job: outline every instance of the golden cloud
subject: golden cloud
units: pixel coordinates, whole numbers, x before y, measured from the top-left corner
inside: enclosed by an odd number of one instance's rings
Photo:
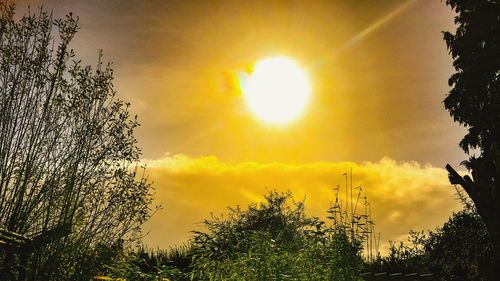
[[[144,231],[149,233],[143,240],[150,247],[166,248],[185,243],[190,237],[190,231],[201,228],[200,222],[210,217],[210,213],[221,214],[230,206],[238,206],[246,207],[249,203],[262,200],[264,194],[270,190],[285,191],[290,190],[296,199],[305,199],[306,211],[311,215],[324,218],[329,205],[335,198],[333,187],[340,185],[341,190],[345,190],[345,178],[342,174],[353,168],[353,186],[362,186],[368,197],[376,225],[376,231],[381,233],[382,250],[388,246],[387,241],[404,239],[410,229],[419,230],[432,229],[444,223],[451,214],[461,208],[456,199],[455,191],[448,181],[446,170],[428,165],[421,165],[415,162],[397,162],[388,158],[375,162],[354,163],[350,162],[321,162],[300,164],[292,163],[267,163],[245,162],[238,163],[224,162],[213,156],[194,158],[183,155],[175,155],[156,160],[144,160],[148,167],[148,173],[156,189],[155,202],[163,206],[144,227]]]

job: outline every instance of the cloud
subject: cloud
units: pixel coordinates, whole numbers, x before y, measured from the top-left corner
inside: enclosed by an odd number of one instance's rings
[[[353,168],[353,186],[362,186],[366,193],[371,206],[377,232],[381,232],[382,249],[387,248],[389,240],[404,240],[410,229],[421,230],[433,229],[445,222],[452,212],[460,209],[460,204],[457,202],[453,187],[448,183],[446,170],[428,165],[421,165],[415,162],[397,162],[388,158],[375,162],[356,163],[352,162],[278,163],[239,162],[235,163],[222,161],[213,156],[193,158],[185,155],[174,155],[155,160],[144,160],[148,166],[148,173],[156,189],[155,201],[164,207],[145,225],[144,230],[150,234],[143,239],[147,246],[164,248],[185,243],[190,236],[190,231],[201,228],[200,222],[210,217],[210,213],[221,214],[230,206],[240,205],[245,208],[249,203],[261,200],[266,192],[273,189],[280,191],[290,190],[297,199],[305,198],[306,210],[310,215],[325,217],[327,208],[335,196],[333,189],[336,185],[345,186],[345,177],[341,175]]]

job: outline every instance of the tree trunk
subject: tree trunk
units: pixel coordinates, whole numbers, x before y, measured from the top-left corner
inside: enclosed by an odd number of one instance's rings
[[[449,173],[449,179],[451,184],[460,184],[474,203],[477,211],[484,223],[488,231],[491,240],[492,252],[491,263],[485,268],[480,270],[486,273],[488,280],[493,281],[499,280],[500,272],[500,183],[496,184],[492,179],[497,175],[493,172],[488,173],[488,169],[473,169],[474,182],[469,176],[460,176],[449,164],[445,166]]]

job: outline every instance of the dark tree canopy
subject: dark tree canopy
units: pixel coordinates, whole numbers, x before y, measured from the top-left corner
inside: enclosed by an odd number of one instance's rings
[[[472,149],[481,149],[481,157],[491,157],[494,150],[499,151],[500,135],[500,13],[500,2],[493,0],[449,0],[445,2],[457,12],[455,22],[458,26],[455,34],[444,32],[444,38],[454,61],[455,72],[448,81],[452,89],[444,101],[445,107],[456,121],[467,127],[469,131],[459,145],[468,153]]]
[[[468,176],[461,177],[448,164],[447,168],[450,173],[450,181],[455,184],[460,184],[471,198],[487,228],[493,245],[493,263],[491,267],[490,279],[495,280],[500,274],[500,104],[500,0],[447,0],[446,2],[456,13],[455,21],[457,28],[456,33],[444,32],[444,39],[454,61],[453,64],[456,71],[449,79],[449,84],[452,88],[449,94],[444,101],[445,107],[454,119],[469,130],[460,143],[461,148],[471,156],[464,164],[471,171],[472,179]]]

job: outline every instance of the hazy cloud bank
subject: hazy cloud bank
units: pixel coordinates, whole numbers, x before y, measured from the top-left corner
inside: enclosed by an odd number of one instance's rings
[[[345,187],[345,178],[342,174],[353,168],[353,185],[363,187],[371,204],[377,230],[382,233],[382,244],[390,240],[404,239],[410,229],[432,229],[441,224],[455,211],[460,209],[453,188],[449,183],[445,169],[409,162],[398,162],[385,158],[377,162],[365,162],[361,163],[345,162],[288,163],[224,162],[213,156],[194,158],[183,155],[175,155],[155,160],[145,160],[150,178],[155,182],[156,202],[164,206],[147,224],[144,229],[150,232],[144,240],[150,247],[167,247],[184,243],[190,236],[190,231],[201,227],[198,223],[209,217],[211,211],[215,214],[223,213],[227,207],[239,205],[245,207],[251,202],[262,200],[262,196],[269,190],[274,189],[281,191],[290,190],[298,200],[305,197],[306,211],[312,215],[323,217],[330,203],[334,198],[332,187],[339,185]]]

